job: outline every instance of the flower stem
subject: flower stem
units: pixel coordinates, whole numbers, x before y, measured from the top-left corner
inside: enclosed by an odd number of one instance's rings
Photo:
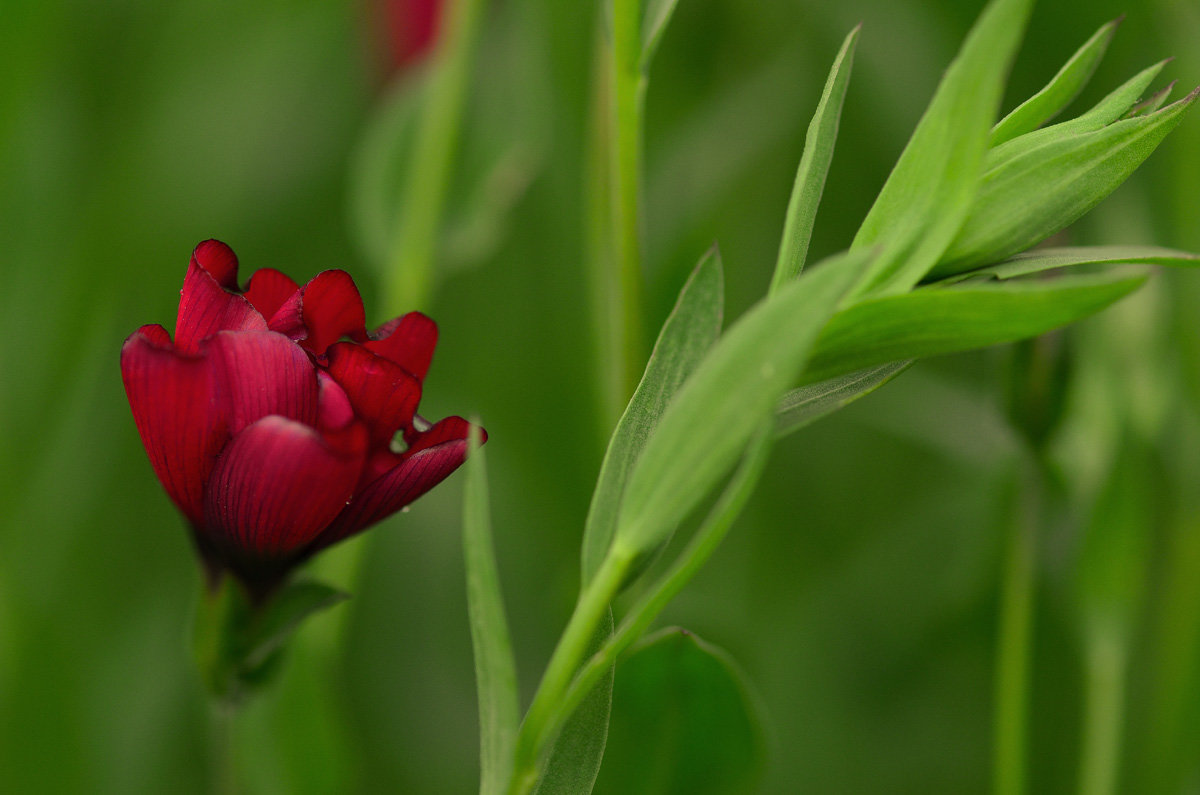
[[[212,795],[237,795],[239,790],[234,757],[234,723],[238,708],[233,703],[217,699],[212,705],[212,738],[213,758]]]
[[[1086,706],[1079,786],[1080,795],[1112,795],[1117,791],[1122,725],[1124,716],[1125,680],[1128,651],[1124,632],[1108,631],[1102,627],[1091,632],[1087,642],[1085,661],[1086,669]]]
[[[540,776],[543,752],[556,735],[570,714],[563,711],[561,701],[582,661],[587,654],[599,625],[631,566],[632,558],[610,553],[580,597],[573,613],[556,647],[520,729],[516,744],[514,770],[509,789],[510,795],[524,795],[532,790]]]
[[[391,316],[410,309],[427,309],[433,293],[433,263],[454,156],[457,148],[468,82],[486,0],[452,0],[447,3],[445,28],[440,39],[425,92],[408,169],[398,233],[395,239],[391,266],[384,287],[386,307]]]
[[[593,119],[589,150],[588,228],[591,240],[590,285],[597,340],[597,361],[605,436],[615,422],[638,381],[643,363],[642,337],[641,190],[643,112],[646,81],[641,65],[641,3],[637,0],[611,0],[611,46],[598,46],[594,75]]]
[[[993,792],[997,795],[1020,795],[1026,790],[1027,756],[1027,723],[1034,596],[1037,528],[1041,510],[1041,473],[1036,462],[1027,458],[1019,482],[1015,509],[1009,533],[1004,572],[998,643],[998,660],[995,678],[995,700],[993,762]]]

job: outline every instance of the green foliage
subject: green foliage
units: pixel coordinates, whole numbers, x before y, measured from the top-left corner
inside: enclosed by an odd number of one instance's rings
[[[193,653],[206,685],[216,699],[231,704],[238,704],[251,692],[271,680],[277,673],[284,646],[305,620],[347,599],[348,595],[321,583],[300,580],[286,583],[263,601],[251,602],[242,589],[231,577],[225,577],[215,591],[205,593],[198,608],[193,633]]]
[[[763,717],[756,698],[751,694],[745,675],[727,653],[680,628],[666,628],[637,644],[622,665],[615,692],[609,756],[597,784],[597,792],[626,795],[699,795],[754,791],[764,757]]]
[[[724,307],[722,264],[719,253],[715,248],[704,255],[681,290],[674,308],[664,323],[639,385],[614,431],[603,461],[588,513],[582,546],[582,563],[584,583],[589,581],[599,566],[612,540],[623,495],[633,467],[679,388],[696,368],[720,334]]]
[[[995,125],[988,145],[993,148],[1005,142],[1036,129],[1063,110],[1085,87],[1102,59],[1121,21],[1117,19],[1106,24],[1096,31],[1063,66],[1045,87],[1016,108]]]
[[[821,334],[802,379],[811,384],[879,364],[966,350],[1012,341],[1040,334],[1095,313],[1141,286],[1147,277],[1112,274],[1063,277],[1052,281],[1008,281],[993,283],[965,283],[945,288],[927,287],[910,293],[873,298],[851,305],[834,316]]]
[[[870,251],[861,250],[828,260],[788,285],[775,296],[758,304],[726,332],[684,385],[665,414],[629,478],[611,551],[639,558],[650,556],[669,539],[675,527],[732,466],[750,439],[803,368],[818,335],[843,298],[858,283],[873,257]]]
[[[1001,101],[1007,72],[1018,48],[1031,6],[1031,0],[993,0],[981,15],[949,68],[912,136],[854,239],[853,247],[879,246],[883,248],[860,292],[891,294],[903,292],[920,281],[941,257],[966,218],[978,188],[979,175],[991,129]]]
[[[798,276],[804,266],[819,204],[833,155],[841,113],[850,77],[860,27],[856,27],[847,35],[833,63],[822,94],[807,131],[804,150],[798,167],[788,208],[778,256],[769,291],[774,294],[789,280]]]
[[[513,751],[519,720],[517,679],[493,547],[485,455],[480,443],[478,426],[472,426],[469,457],[467,463],[467,481],[464,497],[463,538],[468,608],[475,659],[475,675],[479,706],[480,742],[480,795],[496,795],[503,793],[511,772]]]
[[[889,362],[791,390],[783,396],[776,409],[776,434],[781,436],[794,432],[844,407],[854,401],[869,394],[900,374],[912,364],[912,360]]]
[[[1011,142],[1015,149],[1005,161],[985,172],[980,192],[960,233],[931,275],[935,277],[954,274],[988,262],[994,262],[1024,250],[1075,221],[1123,183],[1175,127],[1200,94],[1194,92],[1186,98],[1152,114],[1123,119],[1095,131],[1040,137],[1036,143],[1023,146],[1021,137]]]

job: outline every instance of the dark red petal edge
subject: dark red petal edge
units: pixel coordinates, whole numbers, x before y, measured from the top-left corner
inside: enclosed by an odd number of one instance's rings
[[[228,292],[216,278],[200,264],[197,256],[193,255],[183,285],[176,323],[176,346],[185,353],[197,353],[201,341],[223,330],[267,330],[267,325],[262,316],[243,296]],[[236,265],[232,273],[236,279]]]
[[[365,449],[365,431],[359,430],[359,443],[351,456],[331,448],[315,429],[282,417],[268,416],[248,426],[227,445],[214,467],[204,499],[205,531],[212,541],[244,561],[272,561],[292,557],[306,546],[334,519],[350,500],[362,466]]]
[[[220,285],[226,289],[236,291],[238,287],[237,275],[238,269],[238,258],[231,248],[226,244],[216,239],[210,239],[202,242],[196,246],[193,252],[191,261],[203,269]]]
[[[250,279],[244,294],[247,299],[270,325],[270,321],[287,300],[299,290],[299,285],[287,275],[275,269],[263,268],[255,272]]]
[[[345,391],[358,417],[367,423],[370,430],[372,446],[386,446],[399,429],[410,425],[421,398],[421,384],[415,376],[403,368],[355,343],[339,342],[328,348],[328,372]]]
[[[138,330],[125,341],[121,355],[122,378],[138,430],[155,472],[167,493],[181,511],[195,524],[203,519],[202,493],[216,456],[228,438],[225,416],[214,401],[210,363],[205,358],[180,353],[171,346],[169,336],[161,326],[151,325]]]
[[[399,463],[384,474],[359,490],[351,502],[314,543],[314,550],[326,547],[378,522],[416,500],[451,474],[466,459],[469,422],[459,417],[450,417],[439,422],[422,437],[428,437],[427,443],[418,449],[411,449],[400,458]]]
[[[379,327],[372,335],[372,340],[364,344],[366,348],[404,368],[423,381],[429,369],[438,338],[438,326],[432,319],[419,312],[410,312]]]

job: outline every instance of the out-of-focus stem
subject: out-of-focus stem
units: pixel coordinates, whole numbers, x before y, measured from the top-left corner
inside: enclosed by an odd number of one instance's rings
[[[592,280],[593,304],[597,316],[598,354],[605,429],[612,427],[637,383],[643,362],[642,335],[641,193],[642,137],[645,77],[641,67],[641,2],[637,0],[611,0],[611,45],[597,57],[595,110],[606,122],[594,125],[591,158],[593,181],[589,224],[593,234]],[[607,200],[607,208],[595,205],[597,199]]]
[[[467,88],[486,0],[450,0],[445,10],[445,26],[440,36],[423,99],[414,145],[408,167],[398,232],[384,287],[387,315],[392,316],[408,310],[426,309],[432,296],[434,258],[453,161],[457,148]]]
[[[1026,791],[1028,705],[1035,576],[1037,530],[1041,514],[1042,494],[1041,472],[1038,463],[1031,457],[1024,459],[1005,555],[996,671],[994,685],[995,708],[993,730],[993,792],[997,795],[1020,795]]]
[[[1113,795],[1117,790],[1125,696],[1125,678],[1128,655],[1126,633],[1099,627],[1089,632],[1085,654],[1086,676],[1086,699],[1079,785],[1079,795]]]

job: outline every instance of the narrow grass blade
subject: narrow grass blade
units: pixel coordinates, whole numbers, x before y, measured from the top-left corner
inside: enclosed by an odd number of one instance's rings
[[[835,59],[806,135],[805,144],[790,197],[778,258],[769,291],[773,295],[788,281],[799,275],[803,268],[817,212],[834,151],[842,108],[850,77],[856,45],[861,26],[857,26],[847,35]]]
[[[942,289],[922,289],[906,294],[869,299],[842,310],[826,325],[800,382],[813,383],[884,363],[973,349],[1035,336],[1097,312],[1141,286],[1148,276],[1109,274],[1065,277],[1050,281],[1019,281],[968,283]]]
[[[1072,135],[1098,131],[1121,118],[1135,105],[1169,61],[1169,59],[1155,64],[1143,70],[1116,89],[1086,113],[1076,118],[1030,132],[996,146],[988,152],[985,165],[985,173],[996,171],[1010,161],[1048,143],[1058,141]]]
[[[642,25],[642,46],[640,58],[640,68],[643,73],[647,72],[667,27],[678,3],[678,0],[647,0]]]
[[[592,499],[586,523],[582,548],[583,581],[585,586],[597,570],[612,539],[620,504],[630,472],[678,389],[701,361],[720,334],[723,315],[723,275],[719,252],[714,248],[705,254],[681,290],[675,306],[663,326],[640,383],[611,437]]]
[[[881,245],[883,250],[857,294],[902,293],[921,280],[939,259],[967,217],[980,177],[989,137],[1002,97],[1006,75],[1020,42],[1031,7],[1031,0],[992,0],[973,27],[954,62],[949,67],[923,117],[855,237],[853,248]]]
[[[970,215],[955,240],[930,275],[934,277],[949,275],[983,264],[1000,261],[1035,244],[1077,220],[1124,182],[1174,129],[1200,94],[1200,90],[1149,116],[1139,116],[1112,123],[1098,131],[1068,136],[1030,150],[986,174]]]
[[[1200,267],[1200,255],[1171,249],[1146,246],[1097,246],[1093,247],[1069,247],[1036,249],[1016,255],[998,264],[970,271],[933,282],[929,286],[946,286],[968,279],[989,278],[1003,280],[1064,268],[1092,265],[1138,264]]]
[[[889,363],[865,369],[793,390],[784,395],[776,407],[776,438],[781,437],[798,430],[844,407],[850,403],[873,392],[897,376],[912,364],[911,360]]]
[[[637,559],[653,554],[672,534],[675,527],[734,464],[757,429],[773,415],[775,404],[799,374],[820,332],[848,292],[861,280],[874,252],[861,250],[837,256],[803,274],[770,299],[761,301],[724,334],[682,388],[664,415],[631,474],[618,517],[617,528],[610,553]]]
[[[510,775],[519,720],[516,671],[509,636],[493,547],[485,456],[480,444],[478,426],[472,426],[470,441],[471,452],[466,463],[467,479],[464,496],[464,549],[468,607],[479,705],[481,778],[480,795],[498,795],[504,792]]]
[[[1092,76],[1112,40],[1121,19],[1116,19],[1104,25],[1092,35],[1064,65],[1044,88],[1013,110],[992,129],[989,145],[993,147],[1036,129],[1063,110],[1080,93]]]

